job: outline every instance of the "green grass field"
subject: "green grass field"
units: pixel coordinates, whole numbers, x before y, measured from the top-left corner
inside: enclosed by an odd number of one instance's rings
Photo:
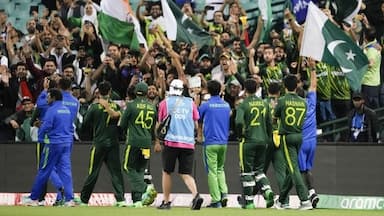
[[[111,216],[115,215],[122,216],[126,215],[135,216],[212,216],[365,216],[384,215],[384,211],[376,211],[370,210],[366,211],[358,210],[346,210],[324,209],[318,209],[309,211],[287,210],[265,209],[246,210],[238,208],[209,209],[203,208],[199,211],[191,211],[189,208],[175,207],[170,210],[158,210],[153,207],[137,209],[109,207],[75,207],[71,208],[57,207],[34,207],[12,206],[0,206],[0,216],[40,216],[44,215],[55,216],[75,216],[79,215],[84,216]]]

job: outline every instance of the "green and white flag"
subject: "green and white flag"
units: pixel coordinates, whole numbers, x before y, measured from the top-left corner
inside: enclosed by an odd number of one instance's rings
[[[199,48],[203,47],[205,45],[212,45],[213,41],[212,38],[209,33],[202,28],[198,25],[180,10],[180,9],[172,0],[168,0],[168,2],[170,9],[177,21],[177,26],[174,26],[174,28],[177,28],[177,34],[176,41],[181,41],[192,44],[196,44]],[[169,16],[165,13],[168,11],[163,11],[163,13],[164,17]]]
[[[260,14],[262,17],[263,22],[264,20],[264,24],[260,38],[260,40],[266,42],[269,38],[269,32],[271,31],[272,25],[273,16],[272,15],[272,10],[271,1],[269,0],[259,0],[258,3]]]
[[[357,46],[345,32],[332,23],[324,13],[311,2],[309,5],[301,46],[300,55],[303,56],[310,57],[316,60],[327,63],[331,65],[340,67],[342,71],[346,76],[353,91],[359,91],[361,87],[361,80],[368,66],[368,60],[362,49]]]
[[[100,5],[101,11],[98,16],[99,27],[99,31],[103,39],[107,40],[107,41],[122,45],[128,45],[131,49],[138,50],[139,48],[139,44],[143,44],[146,48],[146,41],[140,30],[140,25],[138,21],[132,13],[130,6],[126,0],[103,0]]]
[[[337,22],[341,23],[343,21],[348,23],[352,26],[352,20],[358,13],[361,7],[362,1],[363,0],[332,0],[331,5],[332,8],[334,12],[334,18]]]

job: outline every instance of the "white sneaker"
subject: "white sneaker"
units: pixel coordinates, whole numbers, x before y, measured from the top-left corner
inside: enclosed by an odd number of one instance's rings
[[[275,201],[274,207],[278,210],[285,210],[290,209],[289,204],[284,204],[280,203],[280,202],[277,198]]]
[[[35,207],[40,205],[39,204],[38,200],[32,200],[29,196],[27,197],[23,197],[22,200],[22,205],[27,206],[31,206]]]
[[[138,201],[130,205],[127,206],[130,208],[142,208],[143,206],[142,202],[140,201]]]
[[[74,201],[72,200],[65,202],[64,205],[66,207],[75,207],[76,205]]]
[[[38,206],[45,206],[45,200],[40,200],[42,201],[38,201]]]
[[[308,201],[302,201],[300,207],[299,206],[298,210],[311,210],[313,209],[311,201],[307,200]]]

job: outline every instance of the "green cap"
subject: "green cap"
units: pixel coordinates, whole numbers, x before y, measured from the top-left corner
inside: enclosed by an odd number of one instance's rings
[[[144,82],[142,82],[138,83],[135,87],[135,94],[139,96],[143,96],[147,94],[148,89],[148,85]]]

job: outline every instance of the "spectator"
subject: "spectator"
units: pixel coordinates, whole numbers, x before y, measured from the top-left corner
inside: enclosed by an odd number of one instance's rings
[[[365,105],[365,100],[363,94],[358,92],[354,92],[352,97],[353,103],[354,108],[349,112],[348,117],[348,140],[352,142],[376,142],[378,141],[380,129],[377,120],[376,112]]]
[[[365,96],[365,102],[368,107],[375,109],[379,107],[379,94],[381,81],[380,80],[380,74],[381,52],[380,54],[381,48],[376,39],[375,40],[376,34],[376,30],[372,28],[365,30],[364,35],[365,43],[364,47],[364,51],[369,61],[368,69],[364,74],[362,82],[362,92]]]
[[[15,135],[13,129],[8,126],[9,125],[4,124],[4,119],[14,113],[15,111],[17,99],[17,91],[14,90],[18,88],[12,85],[12,83],[10,83],[10,79],[11,75],[7,67],[3,65],[0,65],[0,120],[0,141],[7,141],[14,140]]]
[[[158,29],[163,32],[166,31],[166,24],[162,13],[161,2],[159,1],[148,1],[140,0],[139,4],[137,5],[136,16],[139,20],[141,22],[145,23],[145,27],[144,29],[145,33],[145,37],[147,41],[147,44],[150,48],[155,41],[157,37],[158,39],[158,35],[156,35],[156,29]],[[148,14],[142,14],[140,8],[144,5]]]
[[[37,138],[35,133],[35,137],[33,137],[34,131],[33,127],[31,127],[30,122],[32,114],[34,110],[34,106],[33,102],[31,98],[27,96],[24,96],[21,102],[22,107],[23,108],[5,119],[5,123],[10,125],[15,131],[16,136],[15,137],[15,141],[18,142],[28,142],[37,141]]]

